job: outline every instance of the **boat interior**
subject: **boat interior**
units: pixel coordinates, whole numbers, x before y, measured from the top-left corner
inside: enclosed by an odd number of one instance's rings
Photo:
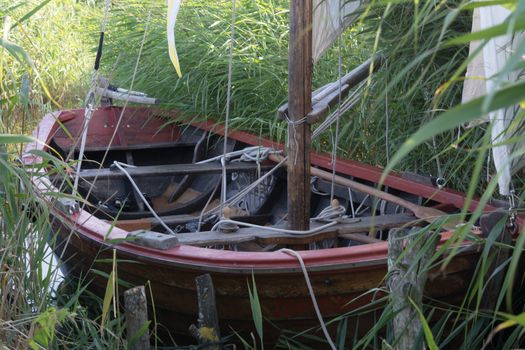
[[[422,223],[403,207],[313,176],[311,181],[311,228],[324,226],[327,218],[322,215],[327,208],[337,206],[337,217],[330,218],[337,221],[337,225],[300,235],[277,230],[287,228],[287,178],[285,165],[274,170],[276,163],[244,151],[254,145],[229,138],[225,144],[222,136],[194,126],[172,124],[168,128],[158,128],[163,123],[155,118],[148,126],[143,117],[134,120],[143,120],[135,128],[128,117],[126,128],[107,122],[108,118],[103,112],[94,115],[100,122],[91,125],[79,174],[78,193],[92,204],[84,208],[100,219],[110,222],[130,232],[156,233],[154,236],[176,235],[178,243],[220,249],[267,251],[293,245],[295,247],[319,249],[375,243],[386,239],[391,228],[416,226]],[[77,159],[80,147],[60,128],[49,141],[50,148],[57,150],[65,159]],[[438,204],[410,193],[384,188],[385,191],[419,205],[434,206]],[[79,117],[64,123],[72,136],[81,130]],[[216,225],[221,217],[258,226],[244,228],[243,225]],[[226,171],[226,204],[221,204],[222,172]],[[66,183],[64,176],[51,177],[55,186],[64,190]],[[353,178],[353,180],[373,187],[375,184],[362,179]],[[226,145],[226,153],[229,155],[223,167],[221,160]],[[351,179],[352,177],[339,173],[338,175]],[[264,178],[255,185],[252,184],[258,179]],[[137,135],[154,135],[140,138]],[[278,229],[271,231],[262,227]]]

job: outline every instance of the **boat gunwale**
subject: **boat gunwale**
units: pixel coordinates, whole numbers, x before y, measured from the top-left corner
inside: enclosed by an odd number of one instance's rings
[[[302,271],[296,258],[280,250],[269,252],[248,252],[212,249],[185,245],[181,245],[165,250],[160,250],[141,246],[128,242],[121,242],[115,245],[101,238],[111,228],[110,224],[95,217],[86,211],[67,217],[60,212],[63,226],[70,230],[69,234],[79,233],[84,238],[100,246],[100,251],[114,249],[135,259],[190,270],[205,270],[211,272],[248,274],[252,273],[257,274],[261,273],[268,274],[276,273],[281,274],[294,273]],[[372,269],[379,266],[386,266],[388,251],[387,241],[346,247],[342,247],[327,249],[298,251],[310,273],[330,271],[350,270],[354,271]],[[468,242],[464,242],[460,248],[459,255],[477,254],[481,245]],[[450,231],[441,233],[440,245],[446,242],[452,234]],[[93,219],[99,221],[91,225],[83,225],[88,221]],[[73,224],[85,223],[71,230]],[[113,226],[112,230],[125,231]]]
[[[55,216],[59,215],[63,225],[67,224],[72,234],[76,232],[104,247],[117,249],[128,255],[134,255],[137,259],[150,261],[193,269],[200,269],[208,271],[235,273],[293,273],[300,271],[297,258],[280,251],[264,252],[245,252],[181,245],[164,251],[143,247],[127,242],[123,242],[117,245],[105,241],[110,231],[109,239],[125,239],[129,232],[113,226],[82,209],[79,213],[68,216],[61,213],[54,213]],[[388,250],[386,242],[318,250],[299,251],[309,271],[314,272],[320,271],[354,269],[358,268],[367,269],[385,265]],[[46,151],[49,140],[60,127],[59,122],[66,122],[83,113],[84,109],[75,109],[66,111],[52,112],[45,115],[33,134],[36,140],[26,145],[23,161],[26,165],[37,164],[43,160],[38,156],[27,153],[33,150]],[[394,173],[386,178],[385,185],[443,203],[449,203],[460,208],[466,200],[460,192],[449,189],[439,189],[433,186],[414,182],[403,178]],[[370,182],[378,181],[382,173],[380,168],[341,158],[337,163],[337,171],[347,175],[363,178]],[[262,138],[254,138],[252,134],[241,131],[231,131],[228,137],[251,145],[254,139],[263,146],[284,149],[284,145]],[[191,124],[192,126],[212,132],[222,136],[224,130],[221,124],[206,121]],[[312,164],[329,169],[331,158],[328,154],[312,153]],[[477,251],[478,245],[466,241],[461,249],[466,253]],[[180,113],[161,111],[158,115],[176,117],[180,117]],[[126,107],[130,110],[156,112],[151,109],[139,107]],[[98,109],[99,113],[122,108],[113,106]],[[450,237],[450,232],[442,234],[442,243]],[[479,202],[474,199],[470,206],[473,210]],[[487,204],[485,210],[497,210],[494,206]],[[43,181],[35,176],[34,182]]]

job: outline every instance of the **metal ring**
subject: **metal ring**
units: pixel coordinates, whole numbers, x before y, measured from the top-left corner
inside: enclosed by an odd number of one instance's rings
[[[436,186],[440,189],[441,189],[445,186],[446,182],[446,181],[443,177],[439,177],[435,180]]]

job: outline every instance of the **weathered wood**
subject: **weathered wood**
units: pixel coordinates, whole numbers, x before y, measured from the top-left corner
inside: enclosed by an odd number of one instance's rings
[[[288,127],[288,155],[290,160],[287,167],[288,181],[288,221],[290,229],[299,230],[305,230],[309,229],[310,207],[310,141],[311,135],[310,126],[304,118],[311,110],[312,56],[312,0],[294,0],[290,1],[289,32],[288,91],[289,108],[288,113],[289,122]]]
[[[120,100],[135,103],[151,105],[155,105],[160,103],[159,99],[146,96],[141,96],[129,93],[127,93],[96,87],[96,94],[106,98]]]
[[[144,286],[137,286],[124,292],[124,300],[127,336],[127,341],[129,342],[133,340],[134,342],[130,348],[134,350],[141,350],[150,349],[150,340],[148,324],[147,303]],[[140,331],[144,333],[138,338],[137,336]]]
[[[420,234],[415,234],[417,230],[394,229],[389,232],[388,245],[388,272],[387,285],[390,292],[391,305],[395,314],[392,324],[394,336],[394,348],[399,349],[416,349],[418,337],[423,332],[417,309],[422,310],[422,304],[423,292],[429,268],[429,261],[434,253],[439,241],[439,235],[430,231]]]
[[[508,217],[508,213],[499,211],[483,215],[480,219],[480,226],[483,237],[492,242],[490,249],[490,255],[493,260],[485,275],[486,278],[489,279],[480,305],[482,309],[494,310],[498,307],[497,302],[499,294],[503,283],[503,279],[506,273],[506,269],[501,268],[509,258],[512,252],[511,244],[512,240],[512,235],[506,224]]]
[[[330,108],[334,106],[339,99],[339,91],[337,90],[332,92],[321,100],[316,103],[312,106],[312,111],[308,113],[307,117],[308,123],[312,124],[317,122],[329,112]],[[350,90],[349,85],[344,84],[341,88],[341,96],[346,96]]]
[[[267,231],[257,228],[241,228],[236,232],[228,233],[224,233],[217,231],[211,231],[195,233],[182,233],[177,235],[180,244],[200,246],[206,246],[236,244],[248,242],[254,242],[262,245],[275,244],[306,244],[327,239],[333,239],[339,236],[343,238],[357,240],[361,237],[361,242],[374,243],[380,241],[368,238],[364,235],[352,235],[360,233],[368,233],[371,229],[376,230],[380,230],[412,224],[417,220],[415,217],[407,214],[397,214],[372,217],[367,217],[359,218],[359,221],[350,221],[350,223],[342,223],[313,234],[307,235],[293,235],[285,233]],[[313,227],[320,225],[319,223],[313,223]]]
[[[133,177],[171,176],[193,174],[216,174],[222,172],[222,165],[215,163],[207,163],[203,164],[175,164],[148,166],[127,167],[126,171]],[[92,181],[96,178],[101,180],[106,179],[115,179],[124,178],[125,176],[119,169],[103,168],[101,169],[88,169],[80,171],[80,177],[85,181]],[[227,172],[256,172],[258,168],[256,164],[236,162],[226,165]],[[271,165],[261,165],[260,169],[265,170],[270,169]]]
[[[178,240],[176,236],[170,234],[166,234],[144,230],[136,230],[128,233],[127,238],[130,238],[129,242],[133,244],[155,249],[162,250],[167,250],[175,247],[179,245]]]
[[[326,114],[331,106],[333,106],[339,99],[339,81],[335,81],[327,84],[315,90],[312,94],[312,111],[308,113],[308,119],[310,123],[316,122]],[[381,66],[383,59],[382,55],[375,55],[348,73],[341,77],[341,96],[344,97],[348,94],[350,90],[368,77],[371,71],[374,72]],[[285,103],[277,110],[277,117],[281,119],[286,119],[288,112],[289,103]]]
[[[149,230],[153,227],[162,225],[160,221],[153,217],[148,218],[144,218],[132,220],[118,220],[116,224],[119,228],[126,229],[127,231],[144,230]],[[180,214],[178,215],[167,215],[161,217],[163,223],[170,226],[183,225],[189,222],[194,222],[199,220],[199,215]],[[233,216],[232,219],[235,220],[260,225],[266,225],[271,219],[271,215],[246,215],[242,216]],[[212,204],[209,208],[215,208]]]
[[[221,348],[220,343],[220,332],[215,297],[215,292],[212,280],[210,274],[205,274],[196,277],[195,279],[198,297],[198,307],[199,311],[198,320],[198,326],[191,325],[190,330],[197,339],[200,345],[207,345],[205,349],[218,350]]]

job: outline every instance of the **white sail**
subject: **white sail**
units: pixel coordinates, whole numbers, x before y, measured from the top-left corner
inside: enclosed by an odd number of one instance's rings
[[[502,70],[517,44],[525,38],[522,32],[514,36],[504,35],[492,39],[484,46],[481,54],[469,64],[463,92],[463,102],[476,98],[494,90],[496,86],[495,75]],[[525,165],[525,159],[521,157],[516,158],[511,156],[514,150],[525,148],[525,142],[514,144],[497,146],[492,148],[494,164],[499,176],[499,190],[502,195],[510,195],[511,175]],[[490,121],[492,125],[492,144],[499,144],[516,135],[524,126],[522,122],[512,125],[520,106],[514,106],[489,113],[484,119],[470,124],[472,126],[481,122]],[[512,12],[502,6],[488,6],[479,8],[474,11],[473,26],[473,31],[479,31],[502,23]],[[507,73],[505,80],[510,81],[517,81],[523,73],[517,71]],[[480,43],[472,43],[470,49],[472,53]]]
[[[316,62],[351,23],[355,20],[358,15],[358,11],[364,1],[360,0],[349,1],[347,0],[313,0],[314,9],[313,14],[312,52],[314,62]]]

